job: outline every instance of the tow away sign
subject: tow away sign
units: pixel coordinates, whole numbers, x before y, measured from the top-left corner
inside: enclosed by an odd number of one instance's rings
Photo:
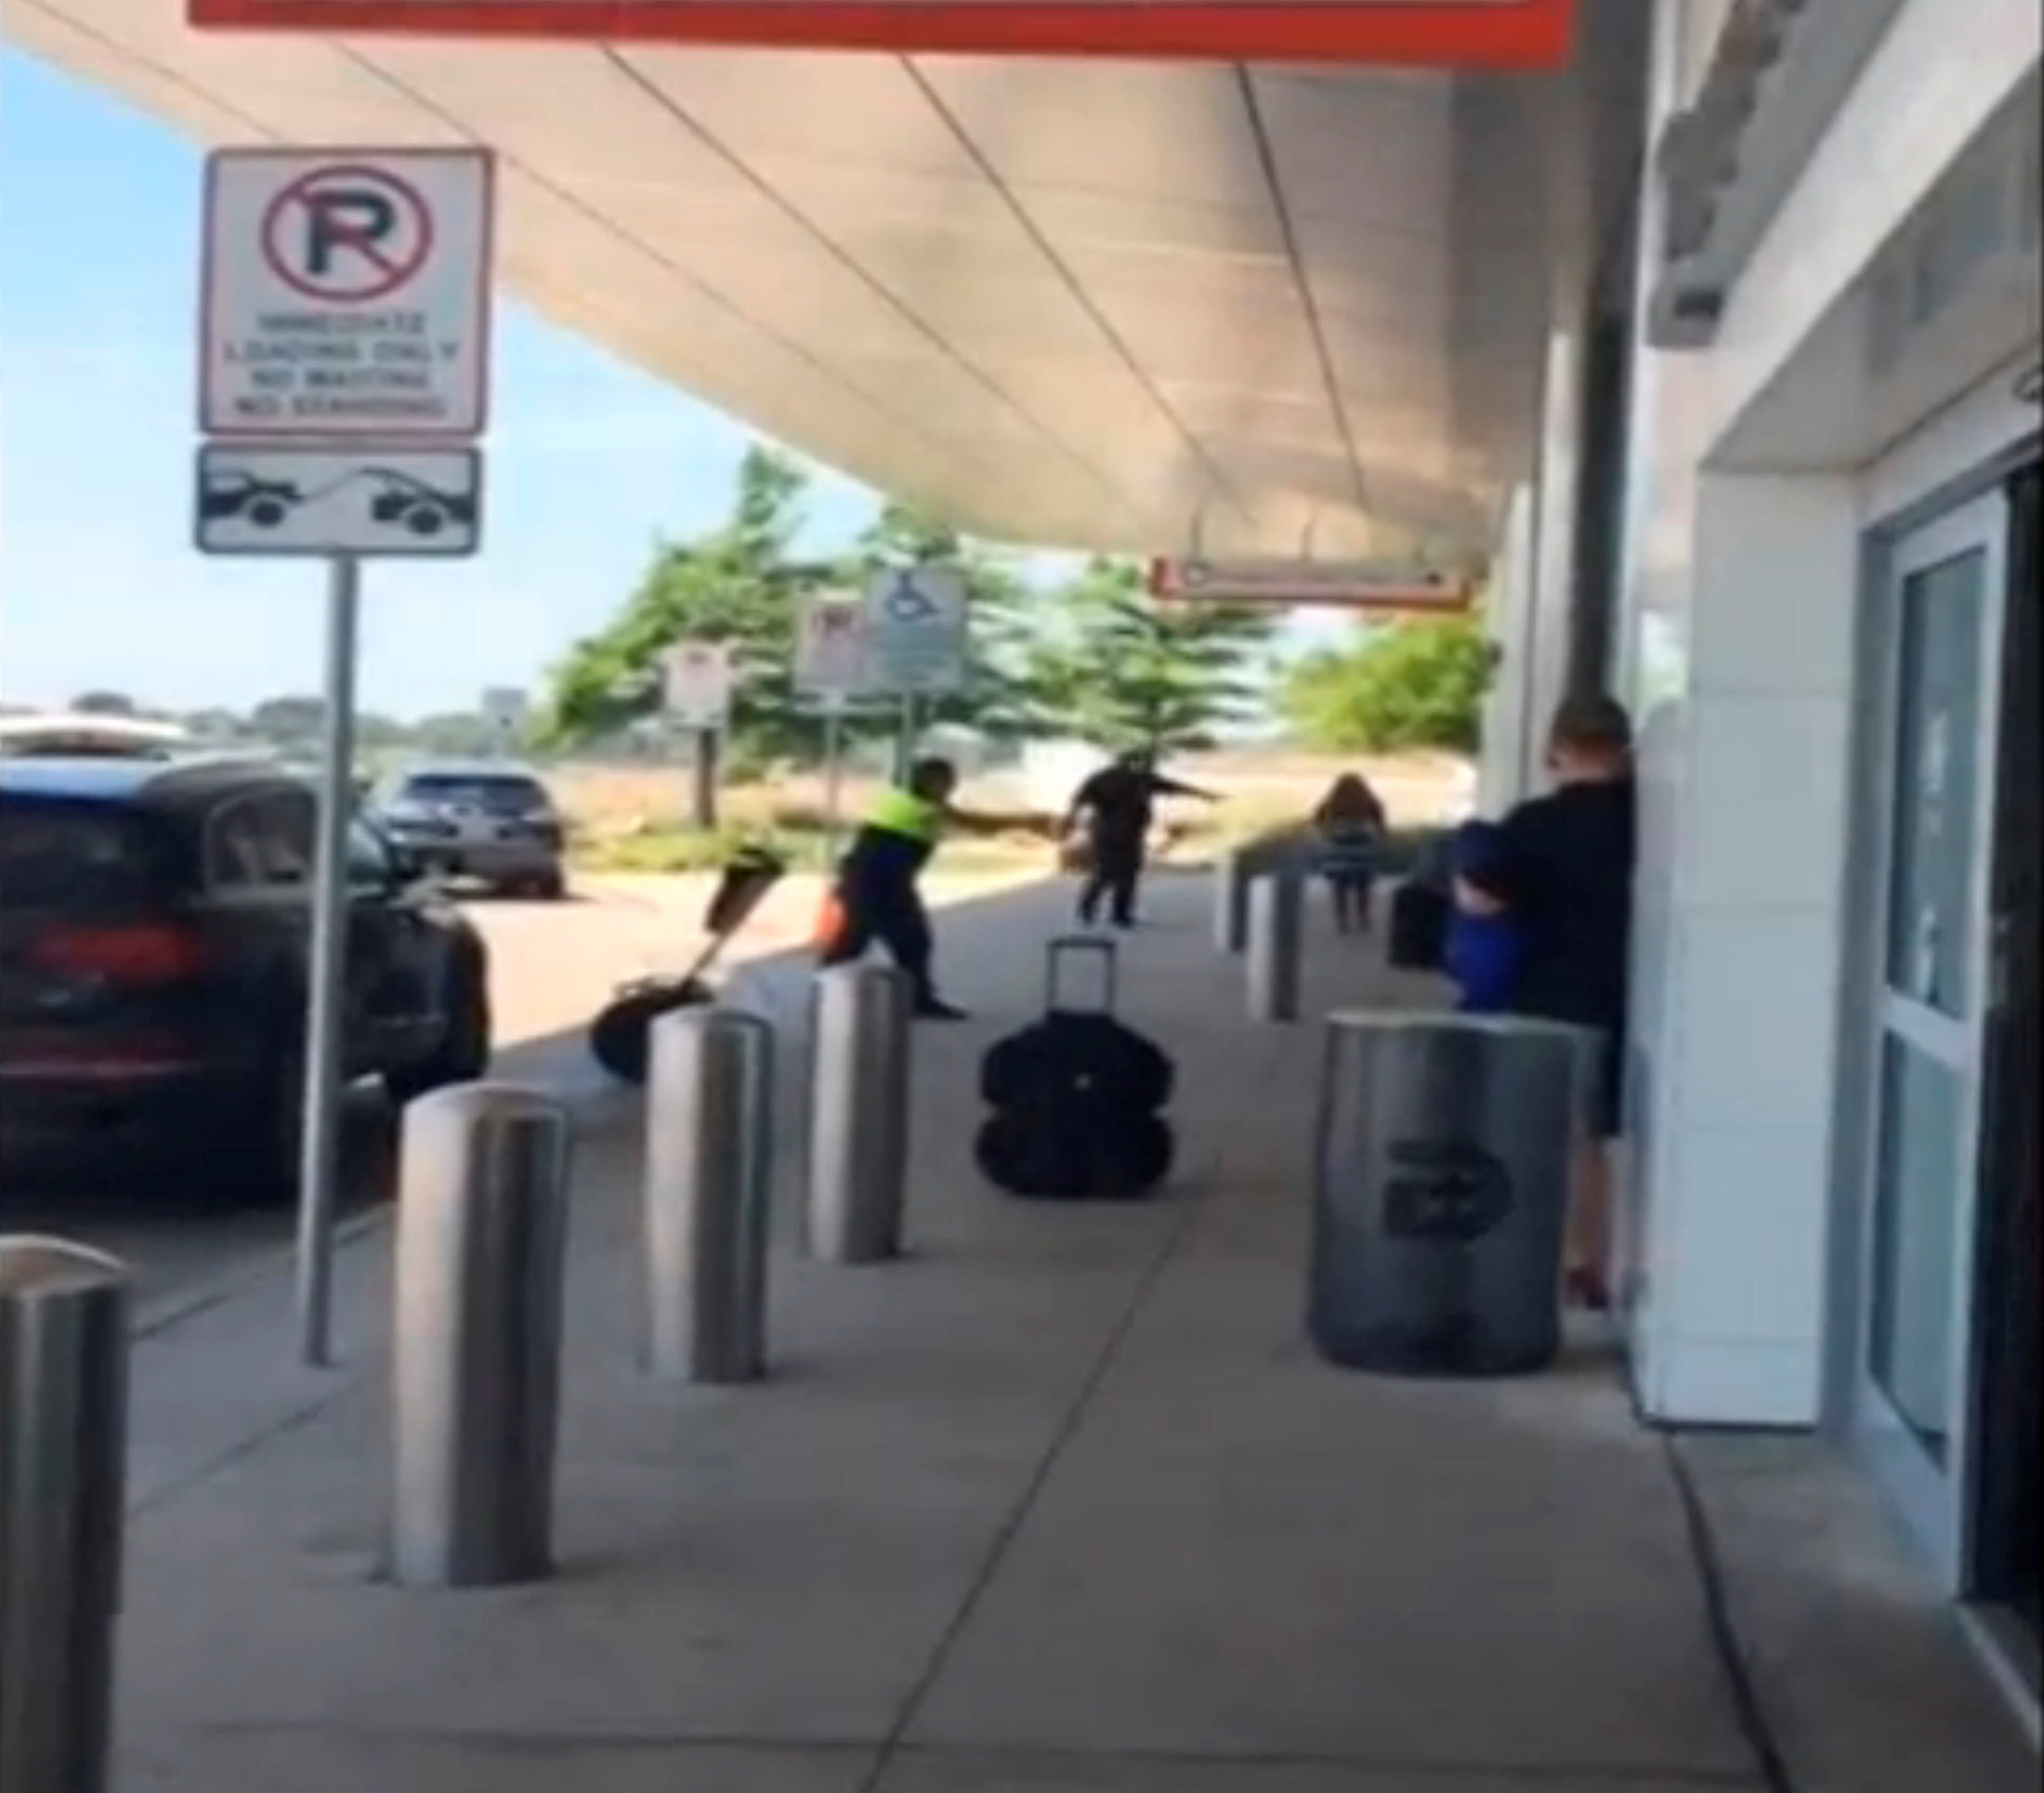
[[[194,508],[194,545],[207,554],[267,556],[464,556],[478,551],[481,527],[481,452],[475,447],[214,441],[199,448]]]
[[[200,430],[213,436],[460,438],[479,434],[486,420],[493,162],[486,150],[254,150],[216,151],[206,164],[201,316]]]
[[[1159,557],[1151,562],[1150,591],[1159,599],[1214,604],[1343,608],[1382,612],[1455,614],[1470,609],[1475,595],[1473,582],[1461,572],[1413,564],[1273,559],[1218,560]]]

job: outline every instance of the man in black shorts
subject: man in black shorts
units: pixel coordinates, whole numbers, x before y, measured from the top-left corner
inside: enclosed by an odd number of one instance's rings
[[[1555,789],[1519,805],[1501,823],[1512,912],[1520,931],[1523,955],[1510,1006],[1513,1012],[1596,1029],[1604,1038],[1592,1134],[1579,1156],[1569,1224],[1568,1285],[1572,1300],[1593,1308],[1607,1308],[1613,1195],[1607,1142],[1621,1133],[1636,819],[1631,729],[1626,712],[1615,700],[1603,696],[1569,699],[1557,711],[1549,736],[1548,765]]]

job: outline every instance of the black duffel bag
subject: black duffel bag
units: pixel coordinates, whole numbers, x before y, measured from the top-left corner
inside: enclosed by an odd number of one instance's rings
[[[1083,936],[1066,936],[1051,941],[1046,950],[1046,1005],[1042,1018],[992,1044],[981,1060],[980,1093],[984,1104],[998,1110],[1066,1110],[1076,1094],[1104,1113],[1120,1115],[1152,1114],[1169,1106],[1174,1082],[1173,1062],[1157,1044],[1120,1020],[1117,1014],[1117,959],[1113,942]],[[1093,1008],[1070,1008],[1062,998],[1060,972],[1067,958],[1085,951],[1099,955],[1103,973],[1102,997]]]
[[[989,1181],[1011,1195],[1037,1200],[1131,1201],[1146,1198],[1168,1175],[1175,1151],[1171,1125],[1159,1114],[1107,1112],[1081,1096],[1044,1107],[999,1110],[984,1122],[974,1144],[976,1162]]]

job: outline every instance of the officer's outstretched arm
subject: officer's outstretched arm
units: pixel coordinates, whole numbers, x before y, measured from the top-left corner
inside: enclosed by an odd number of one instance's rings
[[[1044,816],[1032,812],[985,812],[950,806],[946,809],[946,819],[953,827],[963,832],[987,834],[1015,832],[1049,833],[1054,826]]]

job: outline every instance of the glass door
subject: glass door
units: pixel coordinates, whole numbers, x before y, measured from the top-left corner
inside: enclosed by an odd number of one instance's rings
[[[1880,609],[1886,644],[1886,810],[1875,880],[1864,897],[1876,921],[1873,1076],[1860,1422],[1877,1466],[1949,1584],[1958,1584],[1963,1521],[1983,1021],[1988,1003],[1986,905],[1995,760],[1995,697],[2007,504],[1998,493],[1956,511],[1897,543]]]

